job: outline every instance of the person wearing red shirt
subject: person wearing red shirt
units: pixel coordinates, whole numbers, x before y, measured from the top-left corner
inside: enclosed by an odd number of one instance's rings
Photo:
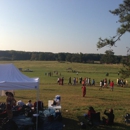
[[[112,82],[114,81],[110,82],[110,87],[113,92],[114,85],[114,82]]]
[[[84,98],[86,94],[86,88],[85,84],[83,84],[82,89],[82,93]]]
[[[87,114],[89,119],[91,119],[91,114],[97,113],[96,112],[92,106],[90,106]]]
[[[89,124],[91,122],[91,118],[92,114],[95,114],[96,112],[92,106],[90,106],[88,111],[86,115],[85,113],[84,115],[88,122]]]

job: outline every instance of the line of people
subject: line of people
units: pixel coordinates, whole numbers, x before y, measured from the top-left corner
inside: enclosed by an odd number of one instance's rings
[[[107,83],[107,79],[106,78],[100,81],[100,86],[99,90],[102,90],[102,88],[108,88],[110,86],[112,92],[114,88],[114,81],[110,81],[110,78]]]
[[[75,85],[79,83],[80,84],[84,84],[85,83],[87,85],[91,85],[89,86],[94,85],[95,87],[95,80],[93,78],[91,82],[91,78],[84,78],[84,80],[81,76],[80,78],[76,77],[73,78],[73,83],[71,77],[69,77],[68,84],[69,85],[70,84],[71,85]]]
[[[127,80],[119,79],[117,77],[117,85],[122,86],[120,87],[125,87],[123,86],[128,85],[128,81]]]

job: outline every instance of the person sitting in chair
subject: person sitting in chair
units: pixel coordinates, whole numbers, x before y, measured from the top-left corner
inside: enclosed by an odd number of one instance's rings
[[[115,117],[113,113],[113,109],[112,108],[108,110],[110,111],[108,113],[106,109],[104,112],[104,113],[108,118],[107,119],[104,117],[102,117],[103,121],[103,124],[110,125],[112,125],[114,122],[114,117]]]
[[[91,119],[91,114],[95,114],[96,112],[92,106],[90,106],[88,111],[86,115],[85,113],[85,117],[89,122]]]
[[[30,99],[26,105],[27,106],[31,108],[34,106],[32,104]]]

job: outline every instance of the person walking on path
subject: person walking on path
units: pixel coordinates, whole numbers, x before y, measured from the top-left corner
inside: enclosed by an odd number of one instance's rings
[[[103,85],[101,84],[103,84],[101,79],[100,83],[100,87],[99,90],[102,90]]]
[[[72,86],[71,77],[69,77],[69,80],[68,85],[71,84]]]

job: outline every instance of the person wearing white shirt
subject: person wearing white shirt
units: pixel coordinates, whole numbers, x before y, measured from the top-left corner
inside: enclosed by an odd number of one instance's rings
[[[30,99],[27,104],[26,105],[26,106],[33,107],[33,106]]]

